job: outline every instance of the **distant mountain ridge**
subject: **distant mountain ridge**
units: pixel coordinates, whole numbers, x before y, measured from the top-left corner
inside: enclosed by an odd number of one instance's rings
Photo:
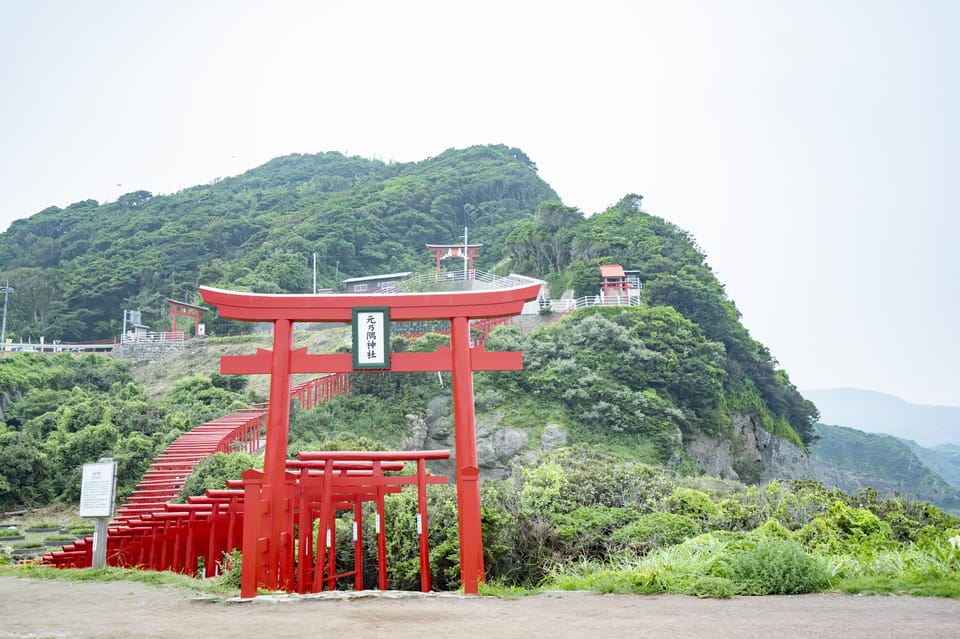
[[[928,460],[937,457],[936,453],[919,447],[915,444],[887,435],[868,434],[852,428],[820,424],[815,427],[818,439],[810,448],[817,479],[828,485],[835,485],[845,492],[852,493],[869,486],[886,495],[898,494],[913,499],[928,501],[951,512],[960,512],[960,490],[955,483],[945,479],[940,469],[952,470],[955,475],[960,468],[953,466],[945,459],[940,459],[939,468],[934,468]]]
[[[926,448],[934,448],[947,445],[960,445],[960,407],[913,404],[892,395],[873,391],[851,388],[804,390],[801,394],[816,405],[820,412],[820,423],[846,426],[870,433],[881,433],[912,441]]]

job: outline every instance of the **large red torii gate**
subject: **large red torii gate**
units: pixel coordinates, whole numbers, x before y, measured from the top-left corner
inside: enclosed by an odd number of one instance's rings
[[[271,531],[266,540],[266,573],[276,575],[282,562],[293,561],[289,532],[282,529],[280,513],[289,505],[283,504],[290,409],[290,375],[303,373],[452,371],[453,383],[456,473],[462,587],[467,594],[476,594],[484,577],[478,457],[476,443],[473,380],[473,370],[522,370],[522,352],[486,352],[482,346],[470,346],[470,319],[519,315],[525,302],[537,298],[540,286],[536,284],[506,289],[449,292],[366,295],[304,294],[278,295],[237,292],[200,286],[200,294],[206,303],[216,306],[222,318],[274,323],[272,350],[258,349],[255,355],[223,356],[220,361],[222,374],[271,374],[262,491],[264,499],[270,500]],[[293,322],[354,322],[358,311],[371,309],[384,312],[384,321],[449,320],[451,329],[450,347],[433,352],[408,352],[390,353],[380,368],[358,363],[357,353],[308,354],[305,348],[293,349]],[[256,565],[248,568],[260,572]]]

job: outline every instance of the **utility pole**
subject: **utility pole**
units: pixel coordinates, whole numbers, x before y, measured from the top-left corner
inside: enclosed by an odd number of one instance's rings
[[[316,295],[317,291],[317,253],[314,251],[312,255],[313,259],[313,294]]]
[[[0,346],[5,352],[6,348],[6,341],[5,334],[9,293],[15,291],[9,285],[9,281],[8,279],[2,289],[4,293],[4,300],[2,320],[2,328],[0,328]]]

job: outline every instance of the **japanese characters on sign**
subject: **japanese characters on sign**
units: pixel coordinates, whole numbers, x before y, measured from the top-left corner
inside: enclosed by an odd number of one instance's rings
[[[82,465],[81,494],[79,512],[80,517],[113,517],[116,488],[116,473],[117,463],[113,461],[102,461],[98,463],[90,463]]]
[[[390,332],[389,307],[358,307],[353,309],[353,316],[352,329],[353,341],[352,348],[354,369],[389,369],[390,347]]]

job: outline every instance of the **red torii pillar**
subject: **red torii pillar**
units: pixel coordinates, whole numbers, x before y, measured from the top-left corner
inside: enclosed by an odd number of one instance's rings
[[[268,565],[262,568],[245,563],[241,597],[255,597],[257,584],[245,576],[266,573],[267,587],[275,587],[282,553],[292,553],[292,545],[285,542],[290,532],[283,529],[281,514],[287,506],[284,491],[290,408],[290,375],[303,373],[453,371],[456,472],[462,586],[466,594],[476,594],[484,576],[479,477],[475,427],[473,370],[522,370],[522,352],[486,352],[482,346],[470,346],[470,319],[519,315],[525,302],[537,298],[539,284],[508,289],[384,295],[277,295],[236,292],[200,286],[203,301],[215,306],[223,318],[274,323],[273,350],[258,349],[255,355],[221,357],[222,374],[271,374],[262,492],[270,501],[271,532],[267,542]],[[308,354],[305,348],[293,350],[293,322],[353,322],[357,310],[375,309],[385,313],[385,321],[449,320],[451,324],[451,347],[428,353],[412,352],[390,353],[387,367],[356,366],[357,353]]]

